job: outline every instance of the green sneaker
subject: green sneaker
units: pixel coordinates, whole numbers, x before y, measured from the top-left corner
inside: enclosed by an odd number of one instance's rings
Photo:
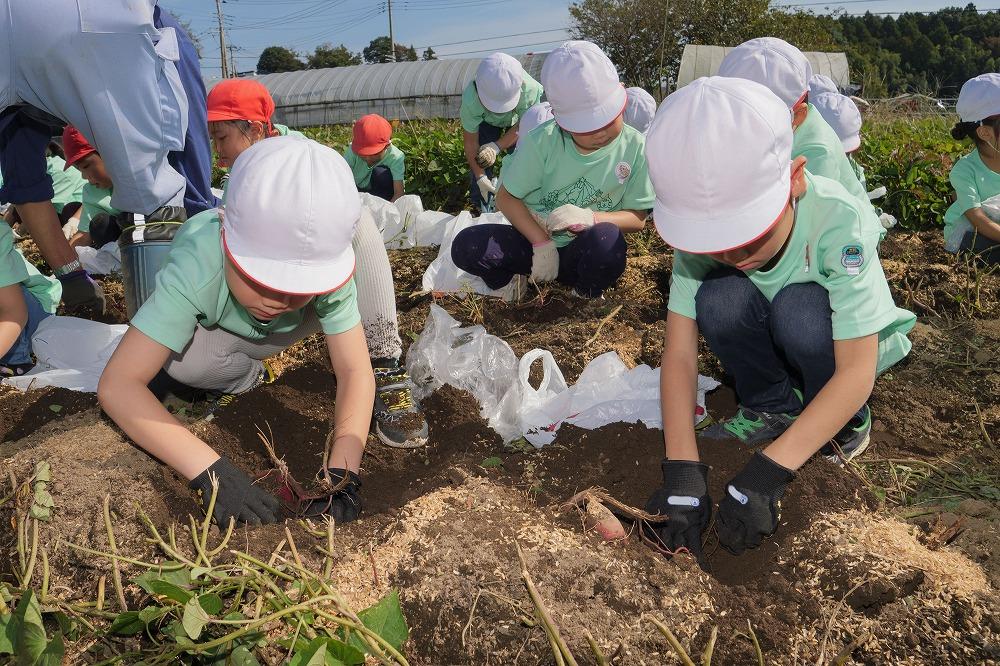
[[[872,420],[870,408],[866,404],[860,416],[856,414],[848,423],[834,438],[832,442],[827,444],[820,450],[821,454],[833,463],[842,466],[865,451],[869,445]]]
[[[743,443],[752,446],[767,441],[772,441],[777,438],[787,430],[798,415],[797,413],[774,413],[760,412],[741,406],[734,417],[710,426],[701,432],[703,437],[716,440],[734,437]]]

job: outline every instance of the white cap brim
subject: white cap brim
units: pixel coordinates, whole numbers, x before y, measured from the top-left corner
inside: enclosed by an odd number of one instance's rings
[[[790,199],[790,163],[782,178],[776,180],[774,186],[738,213],[725,220],[708,222],[704,220],[694,220],[689,216],[673,214],[668,206],[657,197],[653,211],[655,227],[665,242],[675,249],[694,254],[716,253],[736,249],[757,240],[775,224]]]
[[[861,142],[860,133],[858,133],[846,138],[842,138],[842,143],[844,147],[845,152],[852,152],[860,148]]]
[[[606,100],[600,105],[571,113],[558,112],[553,105],[553,115],[560,128],[573,133],[587,133],[596,131],[605,127],[623,113],[627,102],[627,95],[624,87],[619,86],[617,90]]]
[[[480,92],[480,100],[484,107],[489,111],[497,114],[510,112],[516,107],[520,99],[521,92],[520,87],[511,98],[497,99],[484,95]]]
[[[355,253],[350,245],[337,257],[321,264],[272,259],[249,255],[241,252],[239,240],[230,241],[223,232],[223,247],[227,256],[239,271],[252,281],[271,290],[291,295],[316,295],[330,293],[342,287],[348,282],[355,272]]]

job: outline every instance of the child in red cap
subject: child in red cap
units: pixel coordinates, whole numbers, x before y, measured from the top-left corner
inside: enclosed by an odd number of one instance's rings
[[[353,128],[353,139],[344,152],[344,156],[353,172],[355,181],[359,191],[369,193],[391,202],[395,201],[404,194],[405,157],[401,150],[391,143],[392,126],[385,118],[376,114],[369,114],[358,119]]]
[[[110,242],[114,242],[120,236],[124,221],[122,212],[111,205],[111,199],[113,192],[113,183],[105,167],[103,159],[97,151],[75,127],[67,125],[63,132],[62,140],[66,156],[65,170],[75,166],[87,182],[82,191],[82,211],[76,233],[69,240],[71,247],[89,246],[99,248]]]
[[[375,433],[385,445],[400,448],[414,448],[427,444],[428,428],[419,404],[412,394],[413,383],[399,363],[402,353],[391,268],[381,235],[370,213],[365,208],[358,222],[352,245],[357,258],[358,304],[375,375],[377,390],[374,412]],[[208,111],[209,133],[221,166],[231,166],[240,154],[254,144],[272,136],[301,134],[271,121],[275,105],[267,89],[257,81],[246,79],[230,79],[218,83],[208,94]],[[402,175],[400,159],[400,180]]]

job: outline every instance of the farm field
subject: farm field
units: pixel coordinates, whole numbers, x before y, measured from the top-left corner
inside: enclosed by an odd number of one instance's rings
[[[712,643],[714,664],[770,664],[986,664],[1000,661],[1000,278],[946,253],[934,221],[947,206],[947,172],[961,145],[937,143],[943,119],[907,123],[905,131],[870,128],[868,182],[888,186],[885,208],[902,219],[881,244],[882,262],[897,304],[919,314],[910,357],[878,380],[870,403],[875,421],[870,450],[845,470],[818,459],[803,468],[785,496],[779,531],[756,550],[733,558],[708,534],[706,571],[684,556],[667,560],[638,540],[602,541],[565,502],[580,490],[598,486],[624,504],[641,507],[660,480],[662,432],[624,423],[589,431],[564,426],[549,448],[506,446],[486,425],[472,396],[445,386],[425,400],[431,440],[425,450],[397,451],[370,439],[362,466],[364,519],[327,533],[324,526],[289,520],[286,525],[237,528],[223,545],[216,529],[202,530],[195,502],[183,480],[134,447],[99,409],[95,395],[48,389],[23,393],[0,387],[0,584],[27,580],[41,602],[43,642],[60,632],[68,663],[283,663],[292,652],[307,665],[307,645],[324,640],[317,628],[332,627],[325,664],[374,662],[429,665],[603,663],[650,665],[684,663],[658,622],[698,663]],[[582,301],[556,285],[515,304],[474,296],[465,299],[421,293],[421,276],[435,255],[433,248],[390,252],[405,345],[422,331],[431,303],[506,340],[518,355],[537,347],[551,350],[570,383],[589,361],[612,350],[629,365],[659,365],[671,254],[650,229],[631,241],[627,272],[604,300]],[[274,467],[265,438],[300,482],[313,478],[329,431],[335,383],[319,338],[295,346],[279,358],[280,379],[245,394],[206,421],[203,404],[174,404],[173,409],[192,431],[244,468],[260,474]],[[701,441],[714,499],[752,453],[732,442]],[[735,412],[735,395],[726,384],[708,397],[709,414],[719,420]],[[448,209],[465,185],[461,179],[425,195],[425,205]],[[415,181],[431,183],[435,169],[457,176],[452,163],[419,158]],[[121,285],[113,277],[104,281],[114,324],[124,321]],[[436,152],[447,128],[411,140],[414,151]],[[725,381],[717,360],[703,348],[699,371]],[[312,133],[335,145],[338,127]]]

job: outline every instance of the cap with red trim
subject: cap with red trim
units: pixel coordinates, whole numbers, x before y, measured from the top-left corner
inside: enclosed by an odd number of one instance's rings
[[[754,81],[767,87],[783,101],[789,109],[801,101],[808,92],[812,74],[812,67],[807,57],[797,48],[785,41],[774,37],[763,37],[747,41],[734,48],[723,58],[718,71],[718,76],[742,78]]]
[[[356,154],[363,156],[369,156],[378,154],[390,143],[392,135],[392,126],[385,118],[377,114],[368,114],[358,119],[353,126],[353,133],[351,147]]]
[[[344,285],[354,272],[355,260],[352,244],[354,230],[361,213],[360,199],[350,167],[337,152],[312,140],[294,136],[278,136],[254,144],[239,155],[232,168],[223,220],[223,244],[228,257],[238,269],[253,281],[276,291],[292,294],[321,294],[333,291]]]
[[[275,109],[275,104],[267,88],[256,80],[235,78],[222,80],[212,88],[207,97],[207,122],[235,120],[257,121],[269,124]]]
[[[790,196],[792,132],[787,107],[772,91],[757,83],[740,78],[704,77],[670,94],[661,105],[646,136],[645,154],[650,180],[656,195],[653,215],[656,229],[666,242],[677,249],[692,253],[716,253],[740,247],[757,239],[771,227],[784,210]]]
[[[71,125],[67,125],[63,131],[62,137],[63,147],[66,157],[64,170],[68,169],[80,160],[88,155],[97,151],[77,129]]]
[[[617,69],[600,47],[588,41],[567,41],[549,54],[542,67],[541,81],[557,124],[566,131],[576,133],[594,132],[607,126],[623,113],[626,105],[626,92],[620,81]]]

